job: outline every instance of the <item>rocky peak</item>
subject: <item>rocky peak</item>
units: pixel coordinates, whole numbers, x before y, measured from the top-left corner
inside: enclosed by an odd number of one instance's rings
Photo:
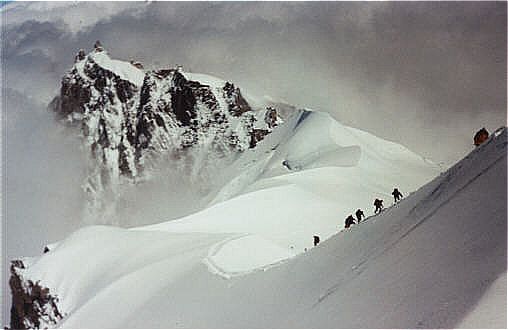
[[[235,116],[239,116],[244,113],[252,110],[248,103],[246,101],[241,94],[240,89],[235,87],[231,82],[226,82],[223,88],[225,97],[228,103],[228,109],[231,114]]]
[[[98,40],[97,40],[94,45],[94,49],[96,52],[100,52],[104,50],[100,41]]]
[[[62,79],[60,94],[51,104],[58,118],[81,128],[81,132],[92,161],[86,190],[92,194],[109,189],[114,191],[114,187],[122,181],[136,178],[145,169],[147,162],[168,153],[185,151],[192,154],[192,149],[205,147],[218,156],[241,152],[256,146],[281,120],[274,108],[255,111],[244,98],[239,88],[232,83],[211,76],[185,72],[181,66],[145,72],[141,64],[135,61],[121,61],[112,59],[98,40],[88,55],[81,49],[75,57],[75,63]]]
[[[80,49],[76,55],[75,58],[74,63],[79,62],[85,59],[86,55],[85,51],[82,49]]]

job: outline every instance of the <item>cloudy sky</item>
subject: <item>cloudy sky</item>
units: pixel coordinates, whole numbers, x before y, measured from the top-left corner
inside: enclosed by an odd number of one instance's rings
[[[40,3],[9,4],[3,11],[5,31],[4,59],[7,75],[6,86],[23,91],[28,87],[34,88],[34,95],[46,101],[56,92],[62,73],[70,66],[75,52],[80,48],[90,49],[95,39],[100,39],[112,55],[123,59],[138,58],[149,68],[180,64],[189,70],[213,74],[231,80],[254,94],[267,95],[303,107],[326,111],[342,122],[400,143],[437,162],[453,163],[472,148],[472,133],[483,126],[490,130],[506,124],[506,2],[370,2],[366,3],[336,2],[196,2],[82,3],[72,2],[56,4]]]

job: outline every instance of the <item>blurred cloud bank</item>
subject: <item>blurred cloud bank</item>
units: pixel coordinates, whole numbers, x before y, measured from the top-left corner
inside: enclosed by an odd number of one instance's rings
[[[231,80],[252,93],[285,100],[296,105],[326,111],[344,123],[401,143],[437,162],[453,163],[471,149],[471,134],[483,125],[492,130],[506,122],[506,3],[500,2],[366,2],[164,2],[85,2],[42,3],[14,3],[3,8],[6,37],[4,51],[8,86],[24,90],[28,84],[39,87],[37,93],[46,101],[56,93],[62,73],[68,68],[77,49],[91,46],[99,38],[113,55],[124,59],[137,58],[150,68],[180,64],[192,71],[210,73]]]

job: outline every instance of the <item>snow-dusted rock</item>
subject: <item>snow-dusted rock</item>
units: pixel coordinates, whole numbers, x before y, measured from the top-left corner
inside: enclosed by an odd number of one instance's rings
[[[58,297],[50,293],[49,289],[41,285],[39,281],[33,281],[24,277],[24,272],[27,261],[19,260],[15,260],[11,262],[9,283],[13,297],[11,311],[11,328],[16,329],[43,329],[55,327],[63,317],[58,308]]]
[[[254,147],[282,121],[274,108],[253,110],[234,84],[207,75],[187,73],[180,68],[155,70],[146,72],[135,62],[128,62],[112,59],[99,41],[88,55],[81,49],[76,56],[74,66],[63,76],[60,94],[51,104],[58,118],[72,125],[80,127],[86,149],[90,156],[89,173],[88,179],[84,186],[89,198],[90,209],[102,212],[109,205],[104,205],[105,194],[114,201],[120,183],[135,180],[160,157],[170,155],[183,159],[182,164],[192,163],[199,153],[213,159],[227,157]]]

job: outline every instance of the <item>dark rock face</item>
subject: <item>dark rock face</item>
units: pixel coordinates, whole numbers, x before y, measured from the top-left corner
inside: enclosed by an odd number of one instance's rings
[[[132,142],[138,150],[154,148],[153,140],[159,141],[159,143],[173,141],[172,146],[176,149],[182,149],[190,147],[199,142],[199,137],[208,135],[213,133],[218,135],[216,140],[223,140],[218,142],[227,142],[232,149],[244,150],[245,146],[238,145],[240,140],[236,133],[243,132],[226,132],[230,126],[231,117],[245,116],[241,129],[246,134],[255,134],[252,128],[253,114],[252,110],[237,88],[233,84],[226,82],[219,92],[210,86],[201,82],[187,79],[179,70],[161,70],[147,73],[141,91],[137,115],[136,139]],[[226,108],[221,107],[219,97],[223,98]],[[174,143],[178,138],[178,133],[181,138],[180,142]]]
[[[85,82],[82,77],[77,76],[77,70],[75,69],[71,72],[72,76],[76,76],[74,81],[71,76],[65,76],[62,80],[62,84],[60,93],[59,104],[59,111],[57,112],[60,117],[63,118],[75,112],[83,114],[85,112],[84,105],[90,101],[91,93],[89,88],[83,88],[86,86]]]
[[[51,106],[57,114],[58,118],[81,123],[84,137],[89,140],[91,154],[105,167],[111,167],[111,160],[102,152],[106,149],[114,150],[121,176],[134,177],[140,169],[139,160],[147,150],[159,152],[164,149],[185,149],[199,142],[199,138],[211,134],[225,135],[214,140],[222,139],[219,144],[226,145],[239,151],[254,147],[276,124],[278,117],[276,110],[271,107],[267,110],[262,128],[254,128],[256,120],[254,112],[242,95],[240,89],[230,82],[225,82],[219,91],[204,83],[187,79],[179,69],[156,70],[147,72],[141,86],[136,86],[130,81],[123,79],[116,73],[99,65],[94,56],[106,54],[99,41],[95,43],[93,52],[86,56],[81,49],[75,57],[75,66],[63,77],[60,95],[53,101]],[[241,119],[242,124],[236,132],[232,131],[230,122],[232,117]],[[130,60],[129,64],[137,68],[142,68],[135,62]],[[112,128],[113,116],[116,124],[120,123],[120,127]],[[248,135],[246,139],[240,135]]]
[[[249,147],[252,148],[254,148],[259,141],[263,140],[264,137],[268,134],[269,134],[269,131],[264,129],[253,129],[251,136]]]
[[[23,261],[19,260],[12,261],[10,270],[11,274],[9,282],[12,294],[11,319],[10,328],[15,329],[47,328],[56,326],[63,317],[57,306],[58,298],[49,293],[49,289],[41,286],[39,282],[26,281],[23,279],[22,272],[25,268]]]
[[[92,158],[96,160],[99,166],[106,168],[111,167],[111,157],[115,158],[116,167],[123,176],[132,177],[136,175],[135,165],[131,156],[132,150],[130,143],[135,137],[135,128],[130,118],[130,110],[136,103],[139,88],[130,81],[124,79],[114,72],[100,66],[91,55],[85,56],[81,50],[76,57],[77,62],[71,71],[63,77],[60,95],[53,103],[52,107],[56,112],[58,118],[80,123],[83,135],[89,147]],[[99,186],[115,180],[115,173],[105,173],[103,170]],[[95,48],[95,53],[103,52],[99,42]]]
[[[252,110],[251,108],[241,94],[240,90],[234,86],[235,85],[231,83],[227,82],[223,88],[225,97],[228,103],[228,109],[231,114],[235,116],[239,116],[244,113]]]
[[[199,82],[191,82],[186,80],[183,75],[175,71],[172,81],[174,87],[170,90],[171,96],[172,112],[176,115],[176,119],[184,126],[189,126],[191,123],[191,119],[196,118],[195,106],[196,104],[196,97],[199,96],[204,99],[206,92],[203,87]]]
[[[136,179],[156,158],[166,154],[178,158],[190,154],[194,148],[202,148],[215,157],[223,157],[255,147],[281,120],[274,108],[254,111],[234,84],[204,75],[195,75],[183,72],[180,68],[149,71],[145,72],[134,61],[126,62],[111,59],[98,41],[90,54],[78,51],[73,68],[63,77],[60,94],[50,105],[60,120],[81,128],[81,132],[91,160],[89,174],[85,188],[87,193],[96,194],[110,189],[115,194],[115,188],[122,181]],[[90,198],[99,204],[102,198]]]

